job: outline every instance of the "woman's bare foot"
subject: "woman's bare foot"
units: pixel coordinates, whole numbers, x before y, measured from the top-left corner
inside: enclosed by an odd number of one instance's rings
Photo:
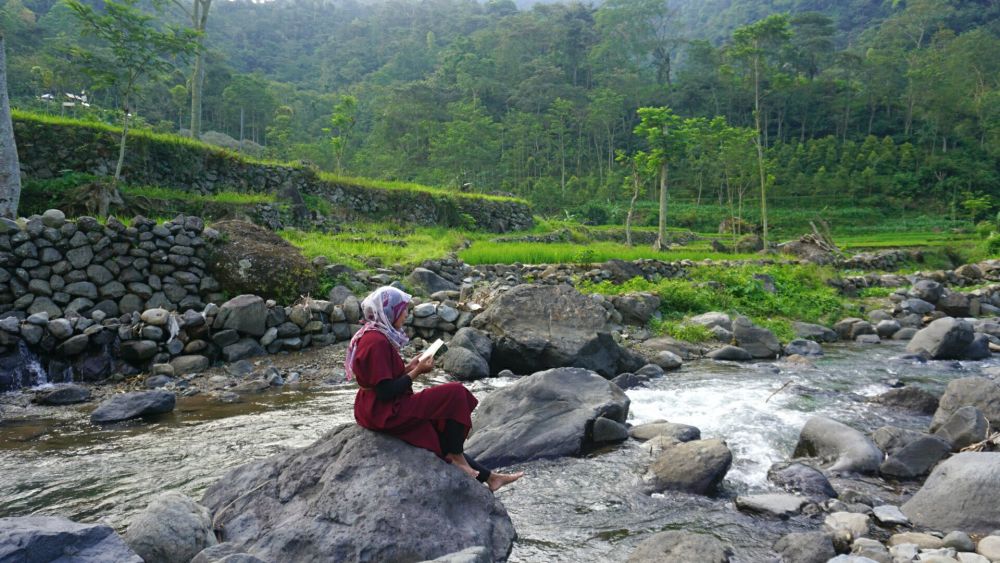
[[[524,476],[524,471],[508,474],[492,472],[487,480],[487,484],[491,491],[495,492],[502,487],[514,482]]]

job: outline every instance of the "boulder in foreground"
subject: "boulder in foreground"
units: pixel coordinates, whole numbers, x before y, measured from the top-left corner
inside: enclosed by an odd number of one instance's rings
[[[724,478],[732,463],[732,454],[725,441],[718,439],[692,441],[678,444],[665,448],[643,477],[647,489],[652,492],[660,492],[668,490],[697,494],[708,494],[714,491]]]
[[[105,563],[111,561],[118,563],[142,563],[142,559],[127,546],[111,527],[101,524],[81,524],[61,517],[39,516],[0,518],[0,562],[38,562],[71,561],[75,563]]]
[[[162,494],[153,499],[149,506],[132,520],[125,535],[125,542],[143,558],[144,563],[171,563],[177,561],[189,561],[203,550],[217,544],[212,528],[211,519],[206,508],[196,503],[181,493],[170,491]]]
[[[419,561],[437,558],[473,546],[485,546],[492,560],[506,560],[516,534],[506,510],[489,489],[430,453],[396,439],[349,424],[335,428],[310,446],[280,454],[232,470],[207,490],[201,504],[208,507],[217,526],[222,526],[222,540],[264,561]]]
[[[482,401],[474,413],[473,431],[466,445],[466,452],[487,466],[498,467],[535,459],[575,455],[582,453],[593,443],[593,427],[599,418],[624,426],[630,403],[626,395],[614,384],[591,371],[578,368],[559,368],[536,373],[492,393]]]
[[[731,554],[731,550],[725,546],[717,539],[710,535],[674,530],[657,533],[640,543],[627,560],[628,563],[691,563],[696,561],[700,563],[727,563]]]
[[[990,452],[964,452],[956,455],[939,464],[933,471],[919,491],[901,507],[902,511],[915,525],[942,531],[960,530],[970,533],[987,533],[1000,528],[1000,513],[997,509],[1000,504],[1000,453]]]

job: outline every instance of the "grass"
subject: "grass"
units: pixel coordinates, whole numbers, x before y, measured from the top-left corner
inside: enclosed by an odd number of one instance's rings
[[[374,189],[425,193],[463,199],[515,202],[530,205],[526,200],[510,197],[485,194],[457,192],[450,190],[413,183],[356,177],[342,176],[327,172],[320,172],[319,177],[328,183],[337,184],[351,185]]]
[[[794,338],[791,322],[800,321],[828,324],[846,315],[850,307],[847,301],[824,281],[834,272],[818,266],[788,265],[754,266],[745,265],[737,267],[697,266],[689,268],[689,277],[648,281],[638,277],[623,284],[616,284],[608,282],[577,284],[582,292],[611,295],[642,291],[655,293],[660,297],[663,320],[654,328],[685,339],[703,340],[707,335],[697,333],[695,329],[684,328],[680,322],[684,317],[714,311],[748,316],[756,323],[772,330],[780,339],[787,341]],[[767,291],[765,281],[771,281],[776,289],[773,293]]]
[[[207,195],[194,192],[151,186],[143,186],[137,187],[125,186],[120,189],[125,196],[142,197],[158,200],[175,200],[194,204],[203,203],[214,203],[230,205],[249,205],[273,203],[277,200],[273,194],[251,193],[225,191]]]
[[[456,250],[465,243],[467,234],[461,231],[431,227],[406,227],[385,223],[347,225],[343,232],[330,234],[289,229],[278,232],[284,239],[300,249],[308,259],[323,256],[335,263],[340,263],[358,269],[399,264],[405,266],[414,266],[431,259],[439,259]]]
[[[678,250],[657,251],[647,246],[635,246],[631,247],[611,242],[592,242],[584,244],[519,242],[497,243],[483,241],[474,243],[471,247],[459,252],[459,257],[467,263],[474,265],[483,264],[511,264],[515,263],[536,264],[565,263],[595,263],[615,259],[628,260],[645,259],[655,259],[665,261],[715,259],[721,260],[730,259],[734,260],[755,258],[757,255],[708,253],[697,249],[691,250],[686,248]]]

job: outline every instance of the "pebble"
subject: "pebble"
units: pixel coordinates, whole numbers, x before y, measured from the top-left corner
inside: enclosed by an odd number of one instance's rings
[[[835,512],[827,517],[824,522],[825,526],[834,531],[842,530],[848,532],[852,538],[858,538],[867,534],[869,530],[869,517],[864,514],[860,514],[845,512]]]
[[[961,531],[954,531],[944,536],[942,543],[943,547],[953,548],[960,552],[971,552],[975,551],[975,544],[968,534]]]
[[[991,535],[980,540],[976,548],[976,553],[977,553],[993,561],[1000,561],[1000,536],[995,535]]]
[[[910,523],[908,518],[904,515],[898,507],[893,505],[881,505],[873,508],[874,517],[882,524],[897,525],[907,525]]]

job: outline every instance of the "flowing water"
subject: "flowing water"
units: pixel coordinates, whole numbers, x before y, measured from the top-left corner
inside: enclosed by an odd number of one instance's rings
[[[655,381],[647,388],[628,391],[631,400],[630,423],[637,424],[662,419],[699,426],[703,436],[724,438],[734,453],[734,463],[721,491],[712,498],[678,494],[648,495],[638,492],[641,475],[652,458],[648,449],[633,441],[582,457],[521,464],[528,477],[499,493],[519,533],[511,561],[607,561],[624,559],[636,544],[651,533],[669,529],[695,530],[713,534],[735,548],[734,561],[764,561],[774,540],[786,533],[816,527],[805,516],[782,522],[742,514],[733,508],[733,495],[771,490],[765,476],[771,462],[789,459],[801,425],[814,413],[830,416],[866,431],[885,424],[924,429],[930,417],[911,416],[866,402],[866,398],[885,391],[893,378],[939,392],[950,379],[977,374],[996,363],[932,362],[925,364],[896,359],[904,350],[894,343],[871,347],[828,347],[827,355],[811,367],[783,363],[737,364],[696,362]],[[120,529],[159,491],[178,490],[196,498],[228,469],[289,447],[306,446],[336,424],[352,421],[353,388],[329,386],[283,390],[247,398],[245,403],[220,404],[198,396],[181,400],[175,412],[151,420],[98,429],[86,420],[91,407],[37,408],[35,419],[0,422],[0,516],[59,514],[82,521],[104,521]],[[470,386],[480,397],[515,380],[491,379]]]

